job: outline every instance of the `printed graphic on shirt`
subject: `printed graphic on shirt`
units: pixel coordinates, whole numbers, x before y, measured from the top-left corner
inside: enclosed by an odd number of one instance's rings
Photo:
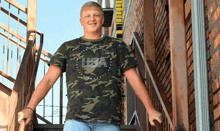
[[[79,57],[76,60],[76,67],[78,71],[79,74],[86,80],[90,80],[99,79],[103,77],[108,74],[112,67],[112,58],[110,54],[106,54],[106,49],[98,48],[95,47],[94,49],[90,48],[85,48],[87,49],[83,50],[79,53]]]

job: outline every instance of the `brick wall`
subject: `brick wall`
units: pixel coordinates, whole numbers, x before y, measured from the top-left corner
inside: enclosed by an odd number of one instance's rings
[[[219,106],[220,98],[220,85],[220,61],[219,56],[220,44],[220,32],[219,34],[220,28],[220,4],[220,0],[207,0],[205,1],[206,13],[206,28],[207,48],[208,63],[209,83],[209,93],[210,109],[210,113],[211,129],[216,131],[220,129],[220,104]]]
[[[124,0],[124,5],[126,5],[130,7],[125,7],[126,9],[126,11],[124,15],[125,19],[124,18],[123,36],[123,40],[128,44],[130,44],[133,32],[137,32],[141,38],[142,42],[143,41],[144,27],[143,10],[143,0]],[[130,6],[129,4],[130,1]]]
[[[190,18],[186,23],[186,47],[187,53],[186,51],[187,61],[187,67],[188,83],[188,95],[189,99],[188,101],[189,115],[189,119],[190,131],[192,131],[196,130],[196,126],[195,111],[195,100],[194,83],[194,70],[193,57],[193,53],[192,36],[192,24],[191,15]]]
[[[132,33],[134,32],[138,32],[139,36],[140,36],[142,41],[143,41],[144,30],[143,27],[143,0],[125,0],[123,1],[124,5],[123,5],[125,10],[124,10],[123,14],[124,18],[123,29],[123,34],[122,38],[123,40],[126,44],[130,44],[132,39]],[[125,123],[127,123],[126,115],[125,114],[126,106],[123,106],[122,108],[122,112],[124,112],[123,121]],[[126,105],[124,98],[123,99],[123,105]]]
[[[170,102],[172,102],[171,93],[172,95],[171,85],[171,81],[170,58],[170,54],[169,45],[170,47],[169,38],[169,17],[168,13],[166,9],[166,5],[168,4],[168,0],[156,0],[154,1],[154,5],[155,13],[154,11],[155,23],[155,38],[156,64],[156,71],[163,88],[167,94],[167,98],[168,97]]]
[[[220,130],[220,81],[220,46],[220,23],[219,19],[220,11],[220,0],[205,0],[206,39],[207,47],[207,62],[208,66],[209,88],[210,114],[210,120],[211,130]],[[169,24],[168,4],[168,0],[154,0],[154,9],[155,33],[156,69],[157,74],[161,82],[163,88],[171,104],[172,104],[172,94],[171,71],[170,67],[171,61],[170,62]],[[186,41],[187,57],[186,61],[187,63],[188,85],[188,95],[189,99],[188,103],[189,113],[189,117],[190,131],[195,131],[196,129],[195,101],[194,82],[194,73],[193,54],[192,31],[192,22],[191,15],[186,14],[186,19],[185,23],[186,29]],[[143,42],[143,36],[144,32],[143,27],[143,0],[124,0],[124,5],[126,5],[126,10],[124,15],[125,19],[123,31],[123,39],[128,45],[131,41],[132,35],[133,32],[137,32]],[[151,96],[155,96],[155,92],[151,91]],[[184,10],[190,10],[187,6]],[[190,0],[186,0],[186,2],[190,3]],[[162,109],[159,105],[158,110]]]
[[[169,20],[168,4],[168,0],[154,0],[154,18],[155,24],[154,22],[155,34],[155,56],[156,70],[157,76],[158,76],[164,91],[165,92],[170,103],[172,104],[172,92],[171,71],[171,67],[170,69],[171,61],[170,55],[169,28]],[[158,97],[155,101],[154,99],[155,106],[157,110],[162,112],[163,116],[165,116],[165,115],[161,108],[160,103],[156,103],[157,100],[158,102]],[[164,119],[163,126],[163,130],[169,130],[167,119]],[[155,98],[155,94],[156,95],[154,90],[151,90],[151,98]]]

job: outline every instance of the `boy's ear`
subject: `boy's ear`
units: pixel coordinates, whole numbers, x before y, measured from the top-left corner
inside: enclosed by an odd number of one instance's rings
[[[82,19],[81,18],[79,19],[81,26],[82,24]]]

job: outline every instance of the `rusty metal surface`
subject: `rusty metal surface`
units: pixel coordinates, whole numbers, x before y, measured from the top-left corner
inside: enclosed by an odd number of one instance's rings
[[[11,94],[12,90],[6,86],[4,84],[0,83],[0,92],[4,92],[3,93],[8,95],[9,97]],[[0,104],[3,105],[5,104]],[[0,120],[2,120],[1,118]],[[1,100],[1,99],[0,98],[0,100]]]
[[[31,78],[28,90],[26,98],[25,105],[24,107],[26,107],[31,97],[32,93],[31,91],[33,87],[34,89],[35,85],[35,81],[37,74],[38,66],[40,61],[40,57],[43,46],[43,34],[41,34],[40,39],[40,44],[39,49],[37,55],[36,61],[34,67],[33,73]]]
[[[186,48],[185,43],[186,45],[185,36],[185,26],[184,5],[184,1],[182,0],[169,0],[169,13],[170,33],[170,40],[171,60],[171,66],[172,86],[172,94],[173,114],[173,123],[174,127],[173,130],[189,130],[189,122],[188,117],[189,119],[188,108],[188,96],[187,87],[188,89],[187,80],[187,75],[186,54]]]
[[[47,120],[43,117],[36,113],[37,118],[38,118],[47,124],[53,124]]]
[[[18,17],[11,13],[11,15],[10,13],[11,17],[17,21],[19,21],[19,23],[23,24],[25,26],[28,24],[24,21],[18,18]],[[5,9],[2,7],[0,7],[0,10],[6,14],[9,15],[9,12]]]
[[[27,13],[27,8],[20,4],[14,0],[4,0],[7,2],[11,4],[12,5],[25,13]]]
[[[146,60],[151,60],[155,65],[155,43],[154,32],[155,34],[154,29],[155,31],[154,26],[154,0],[144,0],[144,54],[146,58]]]
[[[6,78],[10,81],[14,83],[15,83],[15,79],[5,73],[1,71],[0,70],[0,75],[1,75],[5,78]]]
[[[22,60],[21,64],[20,68],[21,67],[18,72],[18,73],[15,83],[11,96],[11,103],[10,101],[12,109],[10,113],[9,120],[10,120],[8,126],[9,124],[9,129],[7,130],[10,130],[12,121],[15,114],[15,109],[17,105],[18,97],[18,92],[21,91],[21,90],[23,83],[24,78],[29,60],[30,56],[30,54],[32,50],[34,44],[33,42],[28,44],[24,54],[24,56]]]
[[[171,129],[173,128],[172,115],[173,115],[172,112],[172,107],[167,98],[164,91],[163,90],[158,77],[156,73],[156,69],[155,71],[152,61],[145,61],[145,58],[142,52],[135,34],[133,34],[131,38],[135,40],[135,45],[133,46],[137,46],[138,49],[140,54],[141,54],[141,56],[144,61],[145,68],[146,68],[150,78],[155,90],[161,105],[165,113],[165,115],[167,119]]]
[[[61,74],[60,77],[60,110],[59,108],[60,112],[59,117],[60,117],[59,120],[59,124],[62,124],[63,119],[62,121],[63,115],[63,74]]]
[[[1,129],[6,131],[7,129],[7,128],[8,122],[7,124],[9,111],[9,106],[10,100],[9,102],[9,97],[11,93],[11,89],[10,89],[1,83],[0,84],[0,106],[1,104],[0,109],[0,121],[1,119],[0,126],[0,131]]]
[[[22,120],[19,127],[19,131],[24,131],[25,129],[25,120]]]

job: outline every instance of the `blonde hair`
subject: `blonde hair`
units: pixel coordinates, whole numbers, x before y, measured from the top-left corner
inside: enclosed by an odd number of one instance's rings
[[[104,14],[101,6],[99,6],[101,5],[96,2],[90,1],[88,2],[87,2],[81,7],[80,14],[80,18],[82,16],[82,12],[86,10],[86,9],[99,8],[102,13],[103,14]]]

